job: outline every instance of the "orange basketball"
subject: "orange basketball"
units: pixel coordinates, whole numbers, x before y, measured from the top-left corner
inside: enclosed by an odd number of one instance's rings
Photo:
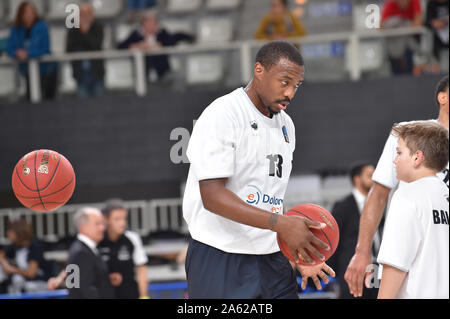
[[[68,160],[62,155],[54,151],[48,150],[37,150],[27,154],[21,158],[15,167],[12,176],[12,187],[15,195],[22,204],[32,210],[39,212],[47,212],[52,211],[64,205],[72,196],[75,186],[75,174],[72,166]]]
[[[325,243],[331,248],[327,251],[319,247],[316,247],[321,254],[325,257],[325,261],[329,259],[335,252],[339,241],[339,230],[337,222],[331,214],[324,208],[318,205],[307,203],[298,205],[290,209],[285,215],[292,216],[297,216],[304,218],[327,224],[325,228],[319,229],[310,228],[311,232],[319,239]],[[282,252],[288,260],[295,261],[285,241],[277,235],[278,244]],[[307,250],[306,250],[315,263],[313,264],[319,264],[324,262],[315,256]],[[312,265],[304,262],[299,257],[299,264],[308,265]]]

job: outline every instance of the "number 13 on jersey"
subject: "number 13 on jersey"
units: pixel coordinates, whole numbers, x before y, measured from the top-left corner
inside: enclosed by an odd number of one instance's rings
[[[267,155],[266,158],[267,159],[269,160],[269,176],[274,177],[275,175],[275,173],[278,178],[282,178],[282,171],[283,157],[279,154],[275,154],[271,155]]]

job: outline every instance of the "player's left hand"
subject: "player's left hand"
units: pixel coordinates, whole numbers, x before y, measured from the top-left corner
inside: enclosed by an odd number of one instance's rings
[[[321,278],[325,284],[329,284],[329,279],[328,275],[335,278],[335,273],[332,268],[325,263],[322,263],[317,265],[312,266],[308,266],[296,264],[296,266],[301,275],[302,279],[301,289],[305,291],[308,279],[308,277],[312,279],[315,285],[318,290],[322,290],[322,286],[320,282]]]
[[[112,286],[116,287],[121,285],[123,278],[121,274],[119,273],[110,273],[110,275],[109,275]]]

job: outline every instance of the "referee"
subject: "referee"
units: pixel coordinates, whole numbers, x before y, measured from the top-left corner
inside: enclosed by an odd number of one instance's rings
[[[106,202],[105,206],[102,210],[107,226],[104,238],[98,245],[98,249],[103,259],[108,265],[110,281],[114,288],[115,298],[120,299],[128,299],[147,298],[148,284],[146,264],[148,260],[143,247],[141,239],[137,233],[127,230],[128,212],[125,208],[121,200],[114,199]]]

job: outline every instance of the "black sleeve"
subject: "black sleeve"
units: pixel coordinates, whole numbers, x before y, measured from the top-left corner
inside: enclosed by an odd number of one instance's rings
[[[95,279],[94,268],[94,261],[91,256],[86,252],[80,251],[70,258],[70,263],[73,264],[78,265],[79,269],[80,281],[79,280],[80,286],[79,288],[71,288],[79,290],[77,292],[81,299],[97,299],[100,297],[97,289],[94,284]]]
[[[74,29],[69,29],[68,33],[67,31],[66,46],[66,52],[72,52],[76,51],[75,45],[76,41],[75,39],[76,35],[75,32],[77,31]]]
[[[119,42],[118,48],[121,49],[127,49],[134,43],[135,43],[139,42],[143,40],[141,36],[139,35],[137,31],[135,31],[129,35],[128,38],[120,43]]]
[[[94,24],[89,32],[84,35],[84,43],[85,48],[91,50],[95,51],[99,51],[102,49],[103,39],[103,26],[99,24]]]
[[[180,32],[174,33],[172,34],[168,32],[164,29],[161,29],[158,34],[157,37],[157,41],[161,43],[164,46],[174,46],[179,43],[178,42],[182,41],[186,41],[191,43],[194,42],[195,38],[193,36],[186,33]]]
[[[435,17],[436,19],[436,8],[433,2],[432,1],[428,1],[426,9],[425,25],[429,27],[431,27],[431,22]]]

